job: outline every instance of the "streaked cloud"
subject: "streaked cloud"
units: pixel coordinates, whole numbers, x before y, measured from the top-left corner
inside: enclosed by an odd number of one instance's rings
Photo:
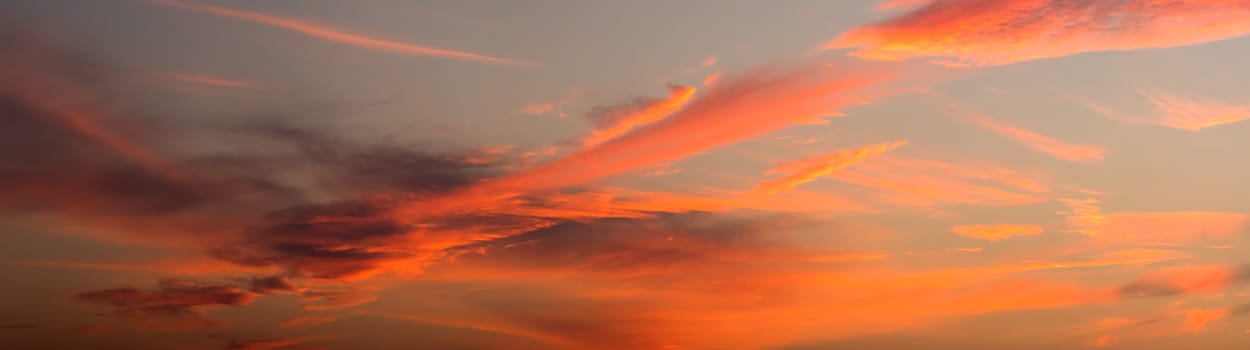
[[[1062,160],[1078,163],[1099,163],[1103,161],[1106,152],[1105,148],[1098,146],[1067,144],[1056,139],[1014,126],[1002,121],[993,119],[986,116],[974,116],[966,118],[973,123],[986,129],[1010,138],[1034,150]]]
[[[554,104],[547,102],[535,102],[537,103],[532,103],[525,106],[521,109],[521,113],[529,115],[539,115],[546,114],[552,111],[554,107]]]
[[[225,305],[237,306],[249,304],[256,296],[235,286],[204,284],[198,282],[178,279],[166,279],[159,282],[158,290],[146,291],[129,288],[121,288],[95,291],[78,294],[78,298],[88,302],[110,306],[114,315],[134,320],[143,326],[165,328],[201,327],[213,326],[214,321],[206,318],[198,308],[202,306]]]
[[[169,179],[175,179],[180,176],[175,168],[155,152],[118,130],[121,122],[116,114],[120,111],[95,94],[82,80],[82,71],[93,72],[101,67],[91,67],[59,52],[32,34],[8,28],[0,28],[0,50],[11,53],[0,62],[0,94],[10,101],[0,108],[8,109],[16,108],[22,111],[5,111],[5,115],[11,115],[15,118],[27,117],[65,129],[140,165],[152,172]]]
[[[702,61],[702,66],[706,68],[712,67],[718,63],[718,57],[714,56],[709,56]]]
[[[669,85],[670,92],[668,98],[640,98],[624,104],[597,107],[590,112],[588,118],[595,127],[591,135],[582,141],[587,146],[592,146],[618,137],[638,128],[661,121],[684,107],[694,96],[696,88],[674,85]]]
[[[934,63],[955,66],[996,65],[1096,51],[1115,51],[1184,46],[1237,37],[1250,33],[1250,5],[1234,0],[1137,0],[1115,1],[1080,0],[1073,1],[1023,0],[937,0],[890,19],[849,30],[827,44],[830,49],[853,48],[851,55],[867,59],[895,61],[926,57]],[[882,5],[912,6],[921,3],[910,1],[888,1]]]
[[[1030,236],[1039,235],[1045,231],[1042,227],[1031,225],[1002,224],[1000,225],[964,225],[952,227],[951,231],[961,235],[973,238],[991,241],[997,241],[1019,236]]]
[[[249,82],[202,74],[184,72],[166,71],[159,74],[169,79],[187,83],[213,87],[246,89],[251,88],[255,88],[256,84]]]
[[[1187,265],[1177,267],[1155,270],[1120,288],[1120,292],[1127,296],[1154,297],[1180,295],[1220,290],[1232,286],[1250,282],[1250,266],[1244,265],[1239,266],[1225,265]]]
[[[999,166],[983,164],[960,164],[895,155],[885,155],[866,160],[853,168],[833,173],[831,177],[850,184],[877,190],[873,195],[876,201],[895,206],[976,205],[1005,206],[1028,204],[1043,201],[1051,188],[1038,176]]]
[[[849,150],[843,150],[815,157],[807,158],[783,164],[767,171],[766,174],[786,174],[779,178],[761,183],[755,190],[771,194],[791,191],[798,185],[816,180],[832,173],[837,170],[852,166],[866,159],[901,147],[907,144],[906,140],[896,142],[871,145]]]
[[[1213,127],[1241,122],[1250,118],[1250,105],[1244,104],[1234,104],[1210,98],[1181,96],[1158,90],[1140,89],[1139,93],[1145,98],[1154,111],[1153,115],[1138,115],[1126,112],[1093,102],[1086,102],[1087,106],[1109,119],[1125,123],[1136,124],[1150,124],[1157,125],[1194,132]]]
[[[344,30],[300,20],[261,13],[227,8],[177,0],[146,0],[151,3],[231,18],[295,32],[328,41],[372,50],[410,55],[429,56],[496,64],[515,65],[527,65],[528,63],[510,59],[488,56],[474,53],[442,49],[377,38],[349,32]]]
[[[1224,318],[1228,315],[1228,310],[1224,309],[1193,309],[1186,312],[1184,330],[1188,332],[1204,332],[1209,324],[1220,320]]]
[[[701,85],[705,87],[710,87],[716,83],[720,79],[721,73],[719,72],[713,72],[706,76]]]

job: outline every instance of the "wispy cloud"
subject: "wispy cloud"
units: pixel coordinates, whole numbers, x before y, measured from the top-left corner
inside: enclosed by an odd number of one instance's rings
[[[906,140],[897,142],[877,144],[850,150],[843,150],[816,157],[806,158],[793,162],[780,165],[766,172],[766,174],[785,174],[783,177],[761,183],[755,190],[771,194],[790,191],[800,184],[807,183],[828,175],[839,169],[852,166],[870,157],[896,149],[906,145]]]
[[[1125,123],[1136,124],[1152,124],[1194,132],[1213,127],[1241,122],[1250,119],[1250,105],[1244,104],[1233,104],[1210,98],[1199,98],[1182,96],[1158,90],[1140,89],[1139,93],[1145,98],[1153,109],[1153,115],[1137,115],[1119,110],[1095,102],[1086,102],[1087,106],[1109,119]]]
[[[962,164],[894,155],[887,155],[866,160],[853,168],[831,174],[837,180],[864,187],[879,190],[874,199],[887,205],[898,206],[925,207],[939,205],[986,205],[1005,206],[1035,203],[1045,200],[1045,194],[1051,190],[1038,176],[1003,167],[984,164]]]
[[[763,67],[718,85],[693,100],[678,112],[662,120],[556,160],[489,181],[461,192],[424,203],[413,203],[412,213],[417,216],[434,211],[459,211],[478,206],[484,201],[492,201],[534,191],[555,189],[582,184],[621,173],[677,160],[721,146],[813,119],[852,104],[900,92],[900,88],[889,85],[899,76],[897,68],[870,69],[853,64],[842,67],[829,67],[822,64],[811,64],[789,69]]]
[[[417,45],[371,37],[301,20],[248,11],[220,7],[176,0],[147,0],[151,3],[222,16],[288,30],[324,40],[367,49],[411,55],[429,56],[497,64],[516,65],[526,65],[526,62],[466,52],[449,50]]]
[[[1137,0],[1115,1],[1082,0],[1070,1],[1022,0],[936,0],[927,5],[884,21],[850,30],[828,43],[827,49],[855,48],[851,55],[867,59],[896,61],[917,58],[930,58],[936,63],[958,66],[996,65],[1096,51],[1127,50],[1184,46],[1241,36],[1250,33],[1250,6],[1243,2],[1226,0]],[[920,1],[887,1],[882,6],[912,6],[924,3]]]
[[[250,88],[255,88],[256,84],[249,82],[202,74],[183,72],[166,71],[159,74],[164,77],[186,83],[194,84],[213,87],[245,89]]]
[[[155,152],[119,131],[118,124],[122,124],[117,115],[116,107],[106,103],[82,82],[81,72],[99,69],[59,53],[55,49],[45,45],[31,34],[0,27],[0,50],[10,52],[5,59],[0,60],[0,94],[11,101],[11,105],[0,107],[4,109],[19,108],[24,111],[5,111],[6,116],[12,115],[16,118],[28,117],[58,126],[128,159],[161,176],[172,180],[181,177],[175,168]]]
[[[1105,154],[1105,148],[1098,146],[1067,144],[1050,137],[1009,124],[1005,122],[993,119],[987,116],[972,116],[965,118],[973,123],[986,129],[1010,138],[1034,150],[1051,156],[1055,158],[1077,163],[1099,163],[1103,161]]]
[[[674,85],[669,85],[670,94],[665,98],[642,98],[623,104],[597,107],[591,111],[587,118],[591,121],[595,128],[590,136],[582,141],[587,146],[592,146],[621,136],[635,129],[661,121],[684,107],[695,95],[696,88]]]
[[[951,229],[952,232],[965,236],[973,238],[991,241],[996,241],[1003,240],[1018,236],[1032,236],[1041,234],[1045,231],[1040,226],[1030,225],[1003,224],[1001,225],[966,225],[956,226]]]

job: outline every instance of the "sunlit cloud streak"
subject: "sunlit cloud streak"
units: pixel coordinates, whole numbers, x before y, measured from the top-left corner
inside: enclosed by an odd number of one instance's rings
[[[1000,224],[1002,225],[963,225],[952,227],[951,231],[961,235],[973,238],[991,241],[997,241],[1019,236],[1035,236],[1043,233],[1044,229],[1038,226],[1032,225]]]
[[[657,164],[669,162],[748,138],[813,119],[849,105],[908,90],[888,85],[900,77],[900,67],[874,69],[856,64],[830,67],[820,63],[796,68],[763,67],[714,87],[693,100],[683,109],[663,120],[556,160],[506,176],[488,181],[462,192],[413,206],[413,215],[431,210],[460,211],[484,202],[506,198],[522,193],[573,186]],[[911,81],[919,84],[921,76]]]
[[[176,0],[147,0],[151,3],[222,16],[288,30],[324,40],[373,50],[411,55],[428,56],[506,65],[527,65],[528,63],[510,59],[487,56],[473,53],[435,48],[370,37],[300,20],[241,10],[220,7]]]
[[[796,161],[780,165],[766,172],[766,174],[785,174],[783,177],[761,183],[755,190],[771,194],[790,191],[800,184],[807,183],[828,175],[839,169],[849,167],[862,161],[867,158],[899,148],[907,144],[906,140],[897,142],[877,144],[850,150],[843,150],[816,157],[806,158]]]
[[[850,55],[867,59],[896,61],[927,57],[934,63],[953,66],[973,66],[996,65],[1096,51],[1116,51],[1185,46],[1237,37],[1250,33],[1250,4],[1239,0],[1135,0],[1113,1],[1084,0],[1068,1],[1033,0],[937,0],[893,18],[849,30],[826,44],[827,49],[854,49]],[[881,6],[920,4],[912,1],[888,1]]]
[[[987,206],[1007,206],[1029,204],[1044,201],[1050,188],[1040,176],[994,165],[980,164],[959,164],[891,154],[864,160],[855,167],[832,173],[830,176],[840,181],[862,187],[876,190],[872,194],[876,201],[892,206],[978,205]]]
[[[1098,198],[1077,199],[1073,198],[1063,198],[1059,200],[1071,209],[1058,213],[1064,216],[1071,232],[1086,235],[1104,242],[1153,245],[1187,245],[1202,242],[1221,242],[1242,235],[1250,234],[1250,214],[1231,212],[1176,211],[1138,212],[1102,212]]]
[[[1140,89],[1139,93],[1147,100],[1154,111],[1153,115],[1138,115],[1112,108],[1099,103],[1087,101],[1086,105],[1093,110],[1109,119],[1124,123],[1135,124],[1150,124],[1194,132],[1213,127],[1241,122],[1250,119],[1250,104],[1233,104],[1209,98],[1201,98],[1182,96],[1157,90]]]
[[[167,71],[168,72],[160,72],[161,75],[167,78],[187,83],[195,84],[213,87],[246,89],[249,88],[255,88],[256,84],[249,82],[224,78],[208,75],[192,73]]]
[[[1120,288],[1120,293],[1125,296],[1142,297],[1156,297],[1180,295],[1214,291],[1245,283],[1250,282],[1250,265],[1186,265],[1153,271]]]
[[[175,179],[180,176],[174,167],[154,152],[120,132],[114,123],[118,122],[115,109],[94,96],[82,82],[92,74],[92,69],[84,62],[77,62],[80,58],[60,55],[31,34],[15,29],[4,27],[0,29],[0,50],[7,52],[0,60],[0,93],[8,102],[0,107],[5,109],[16,108],[23,111],[5,112],[6,119],[11,114],[18,118],[27,116],[51,123],[75,133],[168,179]]]
[[[1104,147],[1097,146],[1068,144],[1047,136],[1043,135],[1008,124],[1002,121],[992,119],[986,116],[973,116],[966,119],[981,127],[1010,138],[1034,150],[1062,160],[1078,163],[1099,163],[1103,161],[1106,152]]]
[[[670,92],[668,98],[642,98],[623,104],[597,107],[590,112],[588,119],[593,123],[595,128],[590,136],[583,140],[584,145],[591,146],[619,137],[637,128],[658,122],[678,111],[686,105],[695,95],[696,89],[684,86],[669,85]]]

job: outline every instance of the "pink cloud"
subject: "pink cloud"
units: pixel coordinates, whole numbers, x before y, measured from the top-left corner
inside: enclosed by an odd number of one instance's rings
[[[1130,50],[1184,46],[1237,37],[1250,33],[1250,5],[1238,0],[1142,0],[1108,1],[1085,0],[1067,1],[1033,0],[935,0],[929,4],[887,20],[853,29],[840,35],[825,46],[831,49],[853,48],[851,55],[867,59],[895,61],[927,57],[935,63],[956,66],[996,65],[1096,51]],[[916,5],[919,1],[890,1],[882,5]]]

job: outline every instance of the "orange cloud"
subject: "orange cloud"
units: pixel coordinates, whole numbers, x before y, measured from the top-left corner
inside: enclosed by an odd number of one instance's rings
[[[552,103],[546,102],[540,102],[536,103],[532,103],[525,106],[521,109],[522,113],[530,115],[540,115],[548,113],[553,110],[554,106]]]
[[[806,65],[795,70],[758,69],[736,79],[719,84],[673,115],[663,120],[556,160],[506,176],[487,181],[463,191],[413,205],[402,216],[420,217],[441,212],[463,212],[484,202],[507,199],[523,193],[577,185],[625,172],[673,161],[717,147],[769,132],[826,114],[841,107],[906,90],[883,85],[896,79],[895,70],[877,71],[864,67],[827,67],[823,65]]]
[[[715,56],[709,56],[703,60],[702,65],[705,67],[711,67],[715,65],[718,61],[718,58]]]
[[[1035,203],[1044,200],[1043,194],[1049,192],[1049,188],[1036,178],[1010,169],[987,165],[964,165],[893,155],[871,158],[859,164],[855,168],[833,173],[831,177],[844,182],[880,191],[878,200],[888,204],[906,206],[930,206],[942,204],[975,205],[1017,205]]]
[[[414,55],[439,57],[488,63],[514,65],[525,65],[529,63],[509,59],[487,56],[473,53],[441,49],[375,38],[348,32],[304,21],[254,12],[226,8],[174,0],[147,0],[152,3],[242,20],[292,31],[320,39],[373,50]]]
[[[983,251],[983,248],[975,247],[972,247],[968,248],[951,248],[947,249],[948,252],[952,252],[973,253],[979,253]]]
[[[634,347],[676,346],[697,348],[714,347],[729,343],[756,348],[778,347],[790,342],[903,330],[927,326],[956,317],[1002,311],[1035,309],[1116,301],[1119,295],[1115,290],[1047,281],[1014,279],[1007,275],[1031,271],[1113,266],[1135,266],[1186,258],[1182,252],[1136,249],[1118,251],[1083,260],[1026,263],[951,271],[898,271],[866,266],[813,271],[805,262],[870,264],[880,253],[818,254],[800,249],[770,246],[736,231],[747,226],[774,235],[783,221],[751,225],[735,222],[719,225],[696,220],[697,226],[670,226],[668,221],[634,221],[629,225],[590,223],[585,227],[561,227],[490,242],[479,254],[468,255],[452,265],[439,265],[427,277],[429,282],[471,282],[492,285],[540,286],[550,288],[549,297],[570,302],[572,309],[544,303],[544,310],[515,311],[522,314],[502,317],[447,308],[421,318],[426,322],[490,329],[568,344],[574,347],[613,348],[627,343]],[[577,320],[596,332],[540,327],[528,318],[565,317],[563,312],[586,307],[589,302],[601,310],[616,310]],[[724,336],[726,328],[734,330],[731,334],[770,334],[776,337]],[[576,254],[566,253],[570,246],[580,247]],[[523,304],[524,297],[517,296],[510,303]],[[619,336],[605,344],[605,334]],[[817,310],[839,309],[836,315]],[[758,319],[781,320],[761,324]],[[598,235],[580,234],[592,230]]]
[[[932,58],[934,63],[955,66],[996,65],[1096,51],[1129,50],[1185,46],[1236,37],[1250,33],[1250,8],[1241,0],[1133,0],[1109,2],[1089,0],[1067,1],[1032,0],[940,0],[888,20],[853,29],[837,37],[825,46],[831,49],[854,48],[850,55],[867,59],[897,61],[918,58]],[[894,1],[885,3],[899,5],[919,3],[910,1]]]
[[[1250,215],[1239,213],[1213,212],[1120,212],[1106,215],[1106,223],[1104,227],[1105,238],[1142,244],[1154,244],[1173,245],[1186,244],[1203,241],[1216,241],[1247,233],[1250,228]]]
[[[670,95],[665,99],[648,100],[641,106],[626,107],[624,111],[617,111],[601,117],[598,123],[602,126],[593,131],[591,136],[583,141],[585,145],[592,146],[621,136],[637,128],[658,122],[678,111],[687,104],[696,92],[695,88],[675,85],[670,85]]]
[[[1008,137],[1032,149],[1062,160],[1078,163],[1099,163],[1103,161],[1105,152],[1103,147],[1096,146],[1067,144],[1049,137],[982,116],[968,118],[974,123],[986,129]]]
[[[1168,296],[1207,292],[1222,289],[1236,284],[1250,281],[1250,266],[1198,266],[1188,265],[1184,266],[1153,271],[1126,285],[1121,288],[1121,294],[1131,296]]]
[[[1218,241],[1246,233],[1250,228],[1250,214],[1221,212],[1177,211],[1103,213],[1099,208],[1097,199],[1074,199],[1066,198],[1059,200],[1068,205],[1072,210],[1059,213],[1066,216],[1072,231],[1110,242],[1141,244],[1168,245],[1184,245],[1206,241]]]
[[[897,141],[899,142],[877,144],[850,150],[843,150],[816,157],[806,158],[793,162],[780,165],[766,172],[766,174],[788,174],[780,178],[762,183],[755,190],[772,194],[790,191],[800,184],[807,183],[828,175],[839,169],[845,168],[858,163],[870,157],[890,151],[906,145],[908,141]]]
[[[1181,96],[1160,91],[1143,89],[1138,92],[1146,98],[1154,110],[1154,116],[1135,116],[1092,102],[1085,102],[1088,107],[1108,118],[1120,122],[1136,124],[1153,124],[1193,132],[1212,127],[1240,122],[1250,118],[1250,106],[1228,103],[1208,98],[1197,98]]]
[[[956,226],[952,228],[952,232],[965,236],[984,240],[995,241],[1003,240],[1017,236],[1030,236],[1042,234],[1043,230],[1040,226],[1028,225],[1002,224],[1004,225],[968,225]]]
[[[705,87],[710,87],[716,83],[719,79],[721,75],[721,72],[713,72],[706,77],[701,85]]]
[[[167,78],[183,82],[214,87],[233,88],[253,88],[257,86],[253,83],[242,81],[229,79],[207,75],[181,72],[162,72],[161,75]]]
[[[1221,320],[1228,315],[1228,310],[1224,309],[1193,309],[1186,312],[1183,331],[1190,332],[1201,332],[1205,330],[1210,323]]]
[[[282,322],[280,326],[284,328],[297,328],[313,326],[334,322],[339,319],[333,316],[311,315],[307,316],[303,316],[292,318]]]
[[[928,5],[938,0],[887,0],[878,4],[875,9],[884,11],[909,9]]]
[[[1096,236],[1101,234],[1106,219],[1101,210],[1100,206],[1101,202],[1096,198],[1061,198],[1058,200],[1069,208],[1069,210],[1057,212],[1065,216],[1065,220],[1069,227],[1069,232],[1077,233],[1089,236]]]

